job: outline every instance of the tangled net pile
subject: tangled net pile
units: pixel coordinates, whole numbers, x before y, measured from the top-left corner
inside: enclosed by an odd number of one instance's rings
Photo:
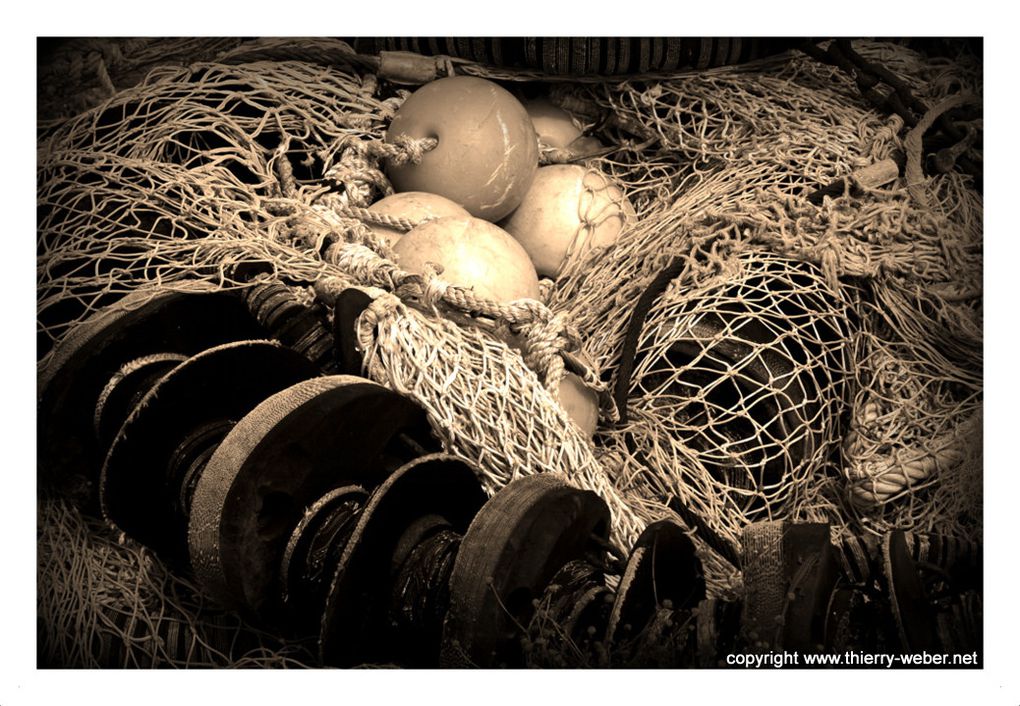
[[[801,263],[792,286],[772,277],[766,299],[785,296],[816,301],[812,327],[827,319],[846,333],[822,342],[813,330],[806,337],[824,348],[810,355],[811,377],[828,405],[818,453],[748,513],[724,508],[747,484],[718,480],[711,468],[734,438],[699,453],[698,445],[669,443],[672,437],[657,432],[664,416],[642,414],[664,403],[655,379],[631,378],[629,407],[634,419],[626,426],[603,431],[601,445],[619,452],[618,485],[629,497],[642,496],[653,504],[669,493],[706,507],[703,519],[733,541],[741,525],[764,516],[829,521],[839,533],[880,533],[894,527],[976,538],[981,532],[982,200],[969,180],[956,173],[842,195],[815,206],[804,197],[812,190],[907,149],[900,117],[883,118],[865,104],[848,78],[833,69],[796,57],[766,72],[754,68],[717,70],[672,81],[630,85],[619,93],[602,86],[572,89],[571,100],[612,110],[617,124],[643,126],[639,132],[655,134],[656,148],[640,155],[647,163],[606,161],[606,166],[644,197],[641,221],[607,252],[574,265],[552,295],[551,306],[569,311],[579,329],[586,331],[585,351],[607,379],[616,375],[628,323],[625,313],[675,257],[683,266],[674,281],[674,298],[651,310],[644,329],[659,337],[659,346],[700,344],[697,333],[675,332],[687,316],[701,321],[727,311],[725,297],[703,294],[734,286],[734,261],[774,261],[774,255]],[[857,41],[856,50],[896,71],[928,105],[938,105],[965,90],[980,96],[980,64],[927,59],[897,46]],[[726,316],[729,346],[754,337],[750,329],[732,336],[743,319]],[[789,323],[778,336],[804,347],[804,335]],[[730,381],[749,360],[727,361],[722,376]],[[719,412],[749,414],[757,403],[743,400]],[[686,167],[669,175],[667,161],[681,153]],[[791,356],[779,339],[767,346],[772,355]],[[826,387],[843,376],[846,393]],[[634,444],[656,447],[637,459]],[[758,325],[773,326],[767,314],[753,317]],[[697,365],[678,371],[694,377]],[[837,374],[817,380],[819,369]]]
[[[191,46],[179,40],[151,40],[144,47],[124,44],[112,63],[87,54],[102,80],[75,95],[89,110],[39,124],[38,332],[41,367],[71,327],[140,287],[175,288],[197,278],[238,289],[252,285],[239,265],[254,265],[304,298],[330,302],[345,286],[363,286],[379,296],[358,322],[366,375],[422,403],[447,449],[478,464],[490,493],[521,473],[554,472],[603,496],[612,508],[616,543],[627,547],[647,522],[675,514],[674,498],[702,524],[695,538],[704,552],[712,592],[739,590],[739,574],[704,544],[705,532],[734,544],[747,522],[785,517],[829,521],[835,534],[881,533],[891,527],[977,539],[981,531],[981,196],[957,172],[838,195],[816,206],[804,198],[809,191],[903,151],[916,162],[901,122],[870,109],[848,76],[803,56],[788,55],[747,65],[645,80],[555,83],[551,94],[614,150],[589,163],[621,182],[638,215],[613,247],[576,253],[556,282],[546,285],[547,306],[496,307],[436,278],[406,274],[389,262],[390,251],[362,225],[363,207],[390,190],[380,159],[415,159],[421,144],[385,145],[381,136],[408,92],[379,79],[372,64],[337,40],[278,40]],[[59,498],[40,496],[40,608],[48,660],[92,666],[82,647],[60,640],[61,629],[72,619],[86,642],[118,632],[127,646],[126,664],[300,664],[300,647],[282,647],[270,657],[249,627],[231,623],[231,637],[256,651],[226,649],[199,597],[130,543],[105,540]],[[896,71],[931,106],[967,90],[980,97],[980,62],[926,58],[898,44],[857,41],[856,50]],[[628,392],[622,408],[603,396],[603,422],[594,447],[581,437],[549,392],[564,372],[558,351],[579,347],[594,366],[586,381],[604,391],[621,384]],[[170,624],[190,649],[156,651],[131,638],[138,623],[163,636]],[[676,269],[641,321],[631,325],[635,304],[671,265]],[[526,82],[537,78],[448,60],[445,70]],[[489,328],[459,325],[440,314],[449,310],[485,314]],[[507,328],[525,340],[524,357],[491,334]],[[136,83],[133,77],[157,52],[169,58]],[[135,576],[146,590],[106,590]],[[636,344],[633,364],[620,365],[629,336]]]

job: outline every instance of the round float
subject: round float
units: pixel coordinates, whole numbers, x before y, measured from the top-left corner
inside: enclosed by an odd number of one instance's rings
[[[512,94],[494,82],[472,76],[454,76],[433,81],[421,87],[405,100],[394,116],[384,138],[391,143],[404,136],[416,139],[435,138],[438,142],[434,149],[425,152],[419,164],[389,164],[388,174],[397,192],[418,191],[438,194],[462,206],[473,216],[490,221],[500,220],[519,205],[538,168],[538,138],[525,108]]]

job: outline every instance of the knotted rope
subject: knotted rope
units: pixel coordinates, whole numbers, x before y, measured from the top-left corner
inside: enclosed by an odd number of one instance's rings
[[[393,143],[378,141],[352,141],[341,150],[339,162],[325,171],[324,178],[343,187],[349,206],[360,208],[367,207],[380,195],[389,195],[393,193],[393,189],[379,164],[380,160],[384,159],[395,165],[414,164],[420,163],[425,153],[438,145],[438,140],[434,138],[415,139],[405,135],[399,135]]]
[[[564,314],[555,314],[541,301],[525,299],[504,303],[479,296],[473,289],[448,283],[432,272],[421,274],[407,272],[364,245],[337,240],[326,249],[325,259],[347,274],[354,282],[392,292],[402,300],[416,302],[427,310],[434,310],[441,303],[461,314],[485,317],[496,324],[506,325],[511,333],[523,339],[524,359],[527,365],[536,372],[548,390],[556,390],[565,372],[562,352],[578,350],[580,337]],[[336,287],[327,281],[316,285],[325,293]],[[594,375],[585,375],[586,382],[594,382]]]

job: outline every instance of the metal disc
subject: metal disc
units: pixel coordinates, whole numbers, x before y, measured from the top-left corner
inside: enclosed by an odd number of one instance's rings
[[[330,665],[349,666],[364,663],[397,663],[409,666],[423,666],[436,660],[439,654],[439,636],[400,633],[387,619],[393,573],[399,569],[399,556],[410,548],[404,538],[409,529],[420,537],[422,528],[442,523],[457,533],[464,533],[486,499],[474,468],[458,458],[444,454],[432,454],[410,462],[393,473],[373,494],[361,514],[358,525],[345,550],[329,593],[321,624],[320,649],[323,662]]]
[[[193,355],[212,346],[230,341],[264,337],[265,333],[250,314],[241,298],[202,282],[196,282],[183,291],[138,290],[121,299],[116,305],[102,310],[70,332],[54,351],[52,357],[38,374],[38,465],[41,478],[57,481],[75,472],[94,480],[107,450],[97,442],[93,423],[96,403],[104,387],[123,364],[133,359],[156,353],[177,353]]]
[[[298,353],[272,341],[240,341],[211,348],[187,360],[159,381],[133,410],[118,432],[104,463],[100,483],[100,500],[103,515],[126,533],[172,561],[185,560],[186,518],[178,517],[170,497],[176,498],[180,488],[168,487],[168,464],[178,446],[193,431],[214,422],[240,419],[269,395],[317,374],[314,365]]]
[[[424,411],[410,399],[363,378],[341,375],[308,379],[263,400],[233,428],[210,459],[194,492],[188,537],[192,568],[202,588],[225,605],[239,607],[271,621],[281,604],[276,582],[286,544],[306,508],[332,488],[355,484],[371,489],[408,459],[437,448]]]
[[[533,610],[532,600],[539,598],[554,575],[570,560],[600,554],[604,551],[594,537],[607,538],[611,515],[605,502],[594,493],[573,488],[549,473],[520,478],[504,487],[480,511],[463,539],[451,580],[450,605],[443,637],[444,663],[462,663],[466,660],[479,667],[522,664],[519,626],[526,625]]]
[[[693,544],[680,526],[668,519],[648,525],[636,542],[619,585],[607,629],[607,640],[631,639],[640,634],[657,610],[667,599],[675,610],[694,608],[705,597],[706,587],[701,564]]]

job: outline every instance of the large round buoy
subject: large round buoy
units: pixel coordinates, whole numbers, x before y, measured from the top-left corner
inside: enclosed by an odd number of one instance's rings
[[[573,422],[587,439],[593,437],[598,424],[599,409],[597,393],[584,384],[580,376],[568,371],[562,378],[555,397]]]
[[[574,123],[569,113],[551,102],[546,98],[536,98],[525,103],[525,107],[531,119],[540,143],[548,147],[563,149],[568,147],[572,142],[581,137],[582,132]]]
[[[412,229],[397,241],[394,250],[398,264],[407,271],[424,274],[426,263],[433,263],[442,266],[441,278],[451,284],[472,288],[479,296],[501,302],[507,302],[524,298],[539,299],[540,293],[537,274],[527,254],[518,242],[501,228],[480,218],[439,218]]]
[[[388,173],[396,191],[423,191],[441,195],[463,206],[471,215],[496,222],[517,207],[529,187],[538,167],[538,141],[530,117],[522,104],[509,92],[491,81],[470,76],[457,76],[437,80],[425,85],[409,96],[395,115],[386,134],[386,142],[395,143],[401,135],[417,139],[436,138],[437,145],[425,153],[418,164],[389,164]]]
[[[608,246],[617,239],[625,224],[635,219],[635,211],[620,187],[598,170],[578,165],[551,165],[539,169],[520,206],[500,225],[520,242],[531,258],[539,275],[556,278],[568,256],[575,257],[594,248]]]
[[[410,191],[390,195],[372,204],[368,210],[379,215],[403,219],[416,223],[443,217],[469,217],[470,215],[464,208],[449,199],[432,193]],[[382,224],[370,223],[369,227],[377,236],[383,239],[392,247],[399,238],[403,235],[404,231]]]

